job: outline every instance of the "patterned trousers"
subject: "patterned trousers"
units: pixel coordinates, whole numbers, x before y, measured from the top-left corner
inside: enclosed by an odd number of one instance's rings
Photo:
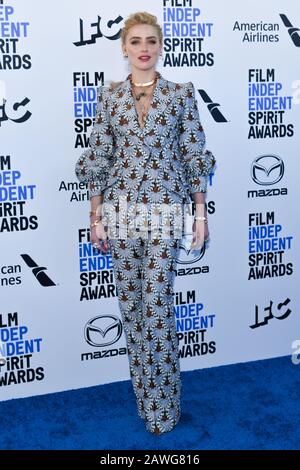
[[[127,345],[130,373],[137,404],[138,415],[145,420],[146,429],[155,434],[160,434],[171,430],[179,421],[181,410],[180,402],[181,392],[181,385],[178,340],[174,313],[173,308],[174,303],[173,292],[176,259],[179,253],[179,239],[173,238],[149,238],[141,236],[136,238],[114,239],[109,239],[119,303]]]

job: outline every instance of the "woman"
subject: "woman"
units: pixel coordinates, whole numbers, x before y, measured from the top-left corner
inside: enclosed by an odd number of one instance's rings
[[[109,87],[99,87],[97,109],[94,126],[89,139],[89,148],[81,155],[76,164],[76,174],[79,180],[88,183],[91,206],[91,240],[95,249],[100,249],[104,253],[111,251],[120,310],[122,317],[127,344],[130,372],[139,415],[145,420],[146,429],[156,435],[172,430],[179,420],[181,409],[180,405],[181,387],[178,343],[173,307],[173,289],[176,261],[184,228],[181,224],[183,211],[178,216],[178,208],[194,200],[196,207],[195,219],[193,223],[193,247],[199,249],[208,237],[205,197],[208,176],[215,164],[215,159],[207,149],[204,153],[205,137],[199,118],[193,83],[180,84],[166,80],[156,70],[156,64],[162,52],[163,42],[162,31],[155,16],[144,12],[138,12],[129,16],[122,30],[121,40],[124,57],[128,59],[132,71],[125,80]]]

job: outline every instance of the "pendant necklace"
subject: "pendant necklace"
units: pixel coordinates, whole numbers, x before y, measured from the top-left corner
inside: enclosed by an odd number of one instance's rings
[[[134,95],[135,99],[141,105],[142,121],[144,125],[147,115],[147,109],[151,99],[151,90],[149,94],[149,95],[144,91],[142,91]],[[154,79],[149,82],[144,82],[138,83],[131,81],[132,85],[136,86],[137,87],[152,87],[158,78],[156,76]],[[141,101],[142,96],[147,98],[143,101]]]

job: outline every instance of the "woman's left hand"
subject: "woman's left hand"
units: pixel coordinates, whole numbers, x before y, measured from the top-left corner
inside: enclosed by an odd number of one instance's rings
[[[201,249],[203,244],[204,244],[204,241],[208,239],[209,235],[208,224],[201,220],[195,220],[192,227],[193,233],[193,237],[191,247],[191,249]]]

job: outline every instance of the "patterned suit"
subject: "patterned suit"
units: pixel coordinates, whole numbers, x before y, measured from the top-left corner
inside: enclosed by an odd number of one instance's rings
[[[180,414],[181,381],[175,320],[173,310],[173,289],[176,259],[179,251],[179,244],[182,234],[175,232],[173,223],[168,237],[161,237],[161,226],[154,232],[149,229],[150,212],[140,211],[141,205],[148,208],[188,204],[192,199],[192,192],[206,191],[208,175],[212,172],[216,162],[211,152],[205,149],[205,135],[200,121],[193,83],[180,84],[165,80],[159,72],[144,128],[140,127],[131,88],[130,77],[115,87],[99,87],[95,123],[89,139],[89,146],[77,160],[75,170],[78,179],[89,184],[90,197],[103,194],[108,224],[110,225],[109,209],[113,209],[115,217],[114,224],[115,228],[127,227],[126,237],[120,236],[120,232],[109,231],[109,243],[112,256],[120,309],[127,343],[130,371],[139,415],[145,420],[146,428],[151,432],[158,434],[169,431],[177,424]],[[126,214],[122,213],[120,201],[125,201],[130,207]],[[140,215],[140,224],[136,229],[136,221]]]

